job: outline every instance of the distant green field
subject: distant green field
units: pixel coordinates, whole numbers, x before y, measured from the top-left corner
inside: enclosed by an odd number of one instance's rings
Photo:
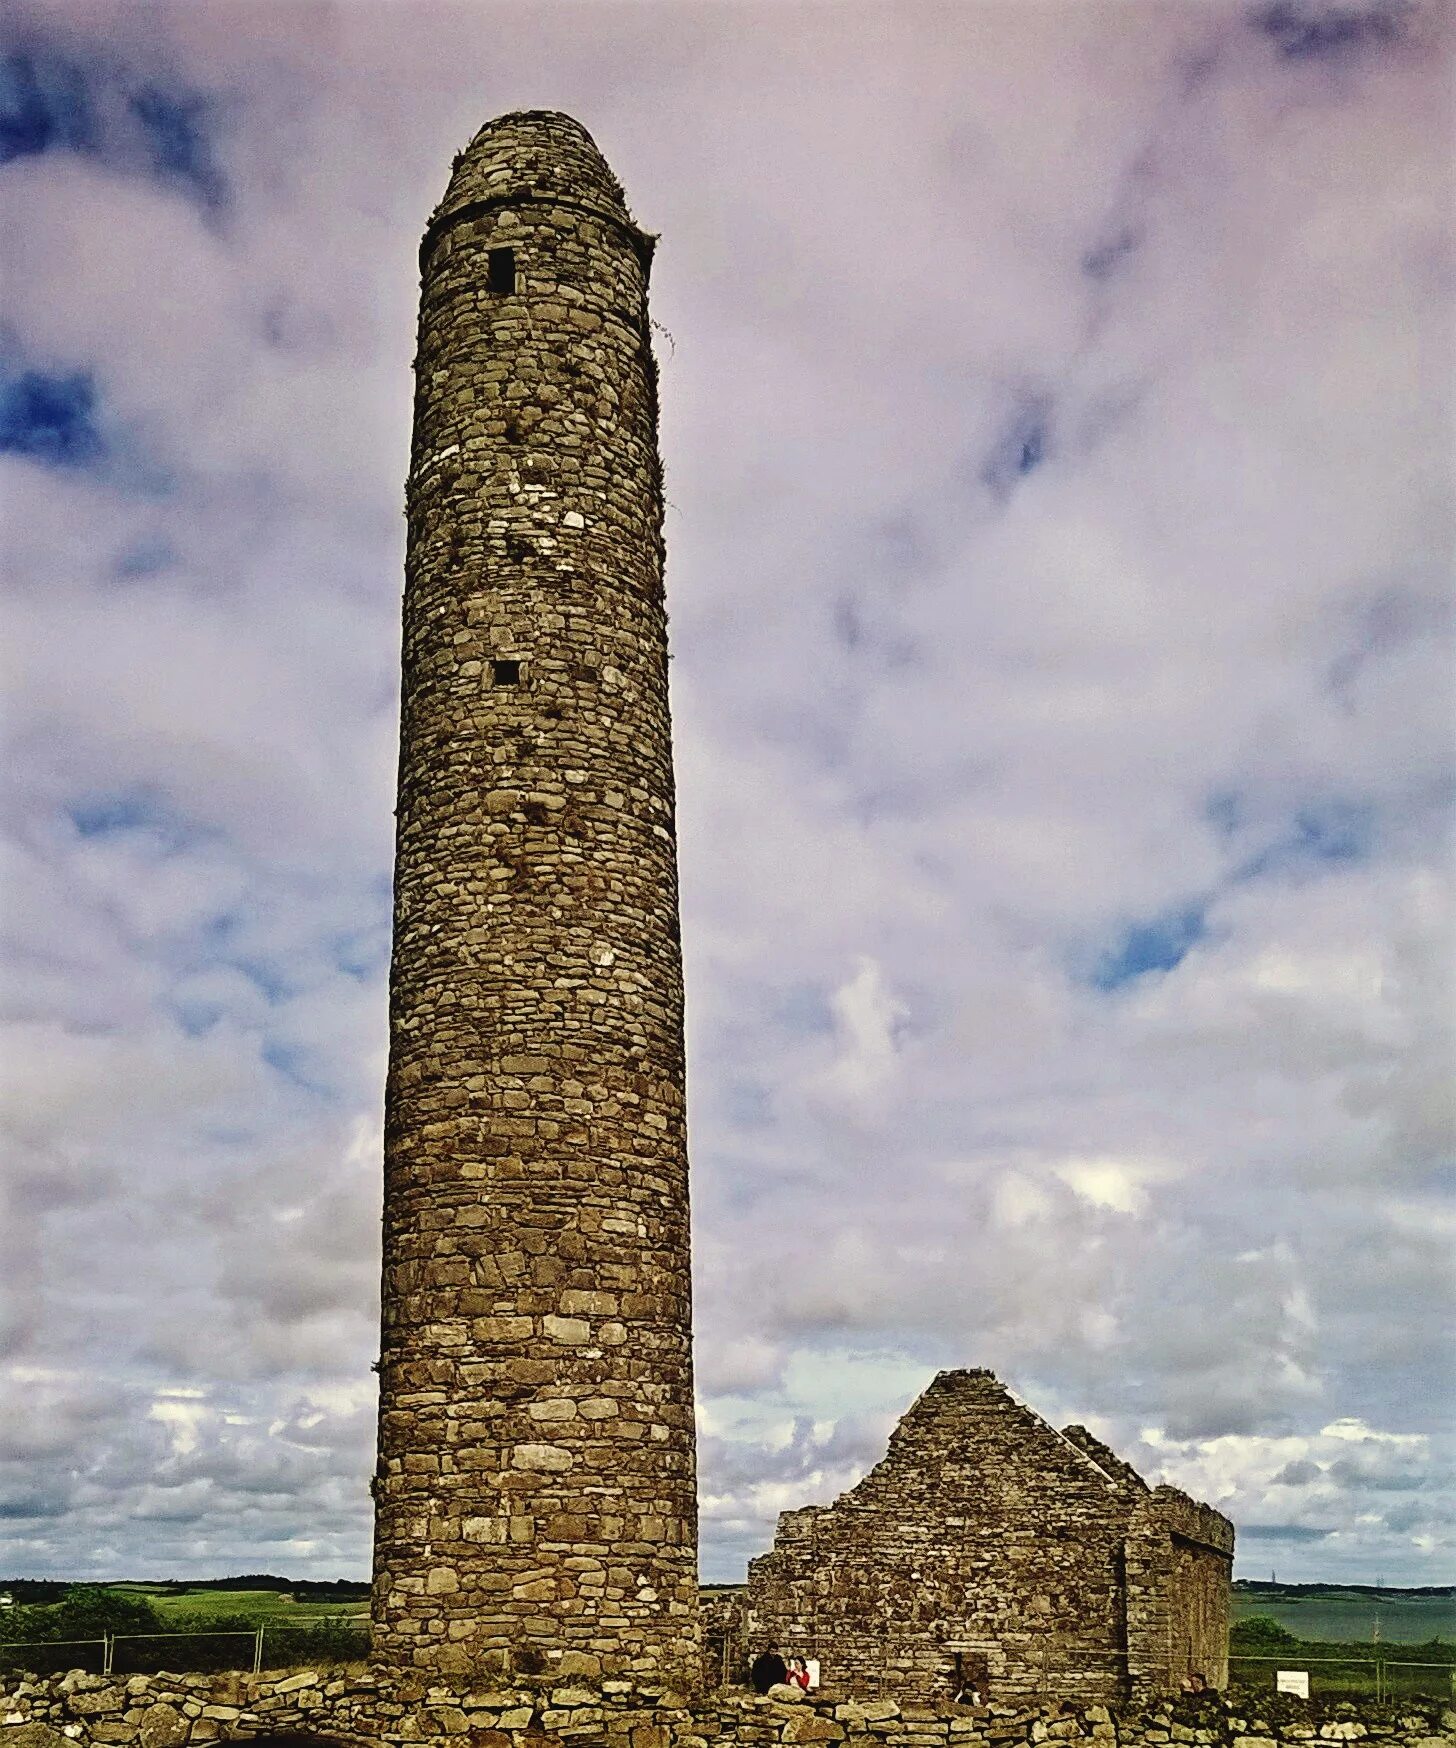
[[[353,1601],[296,1601],[289,1593],[264,1590],[233,1590],[201,1589],[178,1592],[159,1585],[130,1583],[106,1586],[116,1594],[145,1598],[169,1624],[180,1621],[199,1624],[208,1619],[245,1617],[254,1624],[298,1624],[344,1618],[367,1618],[366,1603]]]
[[[1378,1620],[1380,1640],[1394,1644],[1419,1644],[1437,1638],[1456,1643],[1456,1598],[1449,1596],[1403,1597],[1397,1594],[1379,1597],[1335,1590],[1312,1596],[1281,1592],[1252,1594],[1235,1590],[1232,1615],[1235,1622],[1259,1615],[1271,1617],[1301,1640],[1340,1643],[1371,1642]]]
[[[243,1580],[236,1587],[138,1582],[68,1587],[23,1580],[12,1587],[22,1594],[0,1617],[0,1670],[23,1669],[42,1674],[73,1668],[131,1675],[178,1667],[206,1672],[251,1667],[277,1668],[309,1663],[347,1664],[368,1654],[368,1626],[362,1586],[301,1584],[299,1597],[282,1580]]]

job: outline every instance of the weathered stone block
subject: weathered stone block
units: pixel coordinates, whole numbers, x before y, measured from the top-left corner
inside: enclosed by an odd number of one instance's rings
[[[189,1721],[176,1705],[160,1700],[146,1708],[140,1720],[138,1735],[141,1748],[181,1748],[188,1740],[190,1729]]]
[[[515,1446],[511,1453],[511,1460],[514,1466],[524,1470],[544,1472],[565,1472],[573,1466],[574,1459],[572,1452],[560,1446],[541,1443],[523,1443]]]
[[[28,1721],[16,1724],[0,1725],[0,1748],[74,1748],[71,1740],[50,1725],[37,1721]]]
[[[790,1718],[783,1727],[781,1740],[786,1743],[829,1742],[843,1740],[846,1734],[845,1727],[833,1718],[805,1710],[800,1715]]]

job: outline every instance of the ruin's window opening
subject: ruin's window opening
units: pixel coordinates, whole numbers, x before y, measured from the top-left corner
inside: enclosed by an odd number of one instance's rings
[[[493,687],[514,687],[520,685],[522,662],[515,658],[493,659],[491,665]]]
[[[491,248],[488,252],[487,286],[490,293],[513,294],[516,289],[516,268],[514,247]]]

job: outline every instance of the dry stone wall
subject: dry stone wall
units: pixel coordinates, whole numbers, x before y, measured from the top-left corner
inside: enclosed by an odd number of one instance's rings
[[[696,1525],[682,1005],[655,383],[646,300],[651,249],[589,134],[562,115],[525,112],[489,124],[462,156],[425,237],[408,528],[385,1174],[383,1318],[373,1617],[375,1654],[387,1664],[467,1681],[485,1671],[647,1677],[696,1668]]]
[[[118,1681],[83,1674],[0,1683],[0,1748],[189,1748],[232,1741],[303,1748],[797,1748],[801,1744],[843,1744],[845,1748],[1032,1748],[1047,1743],[1082,1742],[1109,1748],[1162,1748],[1189,1743],[1216,1748],[1322,1748],[1325,1744],[1363,1742],[1374,1748],[1456,1748],[1456,1713],[1435,1701],[1322,1705],[1275,1695],[1228,1704],[1216,1696],[1175,1700],[1134,1711],[1060,1703],[943,1707],[776,1691],[765,1697],[720,1692],[690,1703],[669,1691],[609,1681],[593,1686],[535,1682],[509,1688],[431,1687],[422,1679],[302,1671],[290,1676],[140,1676]]]

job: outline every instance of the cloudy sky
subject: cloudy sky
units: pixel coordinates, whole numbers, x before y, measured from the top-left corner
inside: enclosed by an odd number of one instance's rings
[[[990,1365],[1049,1418],[1084,1420],[1153,1477],[1184,1484],[1236,1518],[1244,1575],[1437,1583],[1453,1577],[1450,724],[1452,50],[1439,8],[1352,0],[787,5],[770,3],[59,5],[11,13],[0,93],[0,496],[10,658],[3,865],[6,1133],[0,1213],[0,1574],[364,1574],[367,1563],[399,594],[418,236],[458,147],[502,109],[562,107],[590,126],[661,245],[656,266],[690,1037],[705,1575],[736,1577],[785,1507],[833,1497],[879,1456],[891,1422],[941,1365]]]

